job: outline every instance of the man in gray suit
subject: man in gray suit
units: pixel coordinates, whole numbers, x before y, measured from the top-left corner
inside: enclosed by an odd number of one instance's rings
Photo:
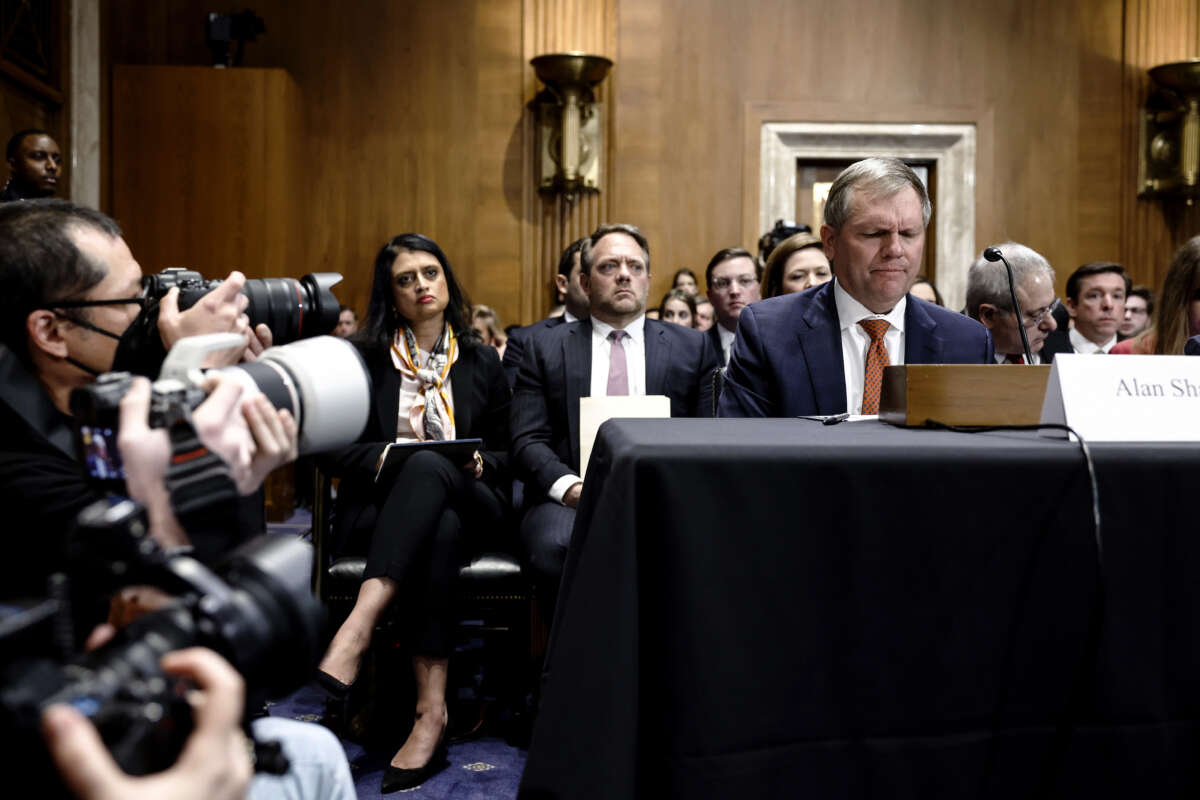
[[[564,562],[583,482],[579,475],[579,398],[598,395],[665,395],[670,398],[672,416],[708,416],[711,410],[711,376],[719,361],[706,335],[694,330],[645,318],[650,271],[649,246],[637,227],[629,225],[608,225],[599,227],[582,246],[580,283],[589,300],[589,318],[537,331],[526,340],[526,352],[520,364],[512,406],[512,460],[517,474],[525,483],[525,512],[520,533],[528,558],[540,577],[556,583]]]

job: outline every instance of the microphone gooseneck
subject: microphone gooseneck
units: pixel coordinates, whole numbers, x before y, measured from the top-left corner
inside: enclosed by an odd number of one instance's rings
[[[1032,355],[1024,323],[1023,313],[1015,292],[1015,279],[1011,266],[1000,250],[995,247],[987,247],[983,252],[984,258],[991,262],[1002,261],[1005,265],[1012,304],[1017,318],[1019,332],[1023,347],[1026,364],[1033,364]]]

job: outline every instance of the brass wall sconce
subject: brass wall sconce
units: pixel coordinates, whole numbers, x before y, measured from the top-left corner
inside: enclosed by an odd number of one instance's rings
[[[1155,66],[1148,72],[1157,88],[1148,98],[1142,114],[1139,150],[1138,191],[1140,196],[1183,197],[1190,206],[1200,194],[1200,58]]]
[[[569,198],[581,192],[599,192],[602,173],[604,149],[604,105],[596,102],[593,90],[607,75],[614,62],[604,57],[574,52],[538,56],[530,61],[539,79],[547,86],[529,103],[536,115],[538,158],[538,187],[540,192],[565,194]]]

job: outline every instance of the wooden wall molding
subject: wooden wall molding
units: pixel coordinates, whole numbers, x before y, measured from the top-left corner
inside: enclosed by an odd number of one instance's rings
[[[544,317],[551,308],[551,291],[560,254],[572,241],[588,234],[609,217],[613,167],[614,112],[610,103],[619,63],[596,91],[597,100],[606,106],[606,161],[600,194],[582,194],[574,199],[540,194],[535,187],[536,139],[533,113],[526,106],[522,119],[522,143],[524,158],[522,173],[521,271],[520,321],[528,323]],[[528,103],[542,88],[529,61],[537,55],[574,50],[607,57],[616,61],[616,10],[614,0],[522,0],[523,27],[524,95]]]

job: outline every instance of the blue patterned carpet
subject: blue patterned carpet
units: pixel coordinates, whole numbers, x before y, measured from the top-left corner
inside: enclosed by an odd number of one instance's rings
[[[527,754],[524,750],[508,745],[501,738],[485,738],[449,746],[450,766],[419,787],[389,796],[417,797],[432,800],[500,800],[515,797]],[[359,745],[342,739],[359,797],[363,800],[380,797],[380,785],[384,769],[394,754],[394,749],[386,751],[368,751]],[[288,717],[320,723],[324,709],[324,695],[316,687],[308,686],[269,707],[271,715]]]

